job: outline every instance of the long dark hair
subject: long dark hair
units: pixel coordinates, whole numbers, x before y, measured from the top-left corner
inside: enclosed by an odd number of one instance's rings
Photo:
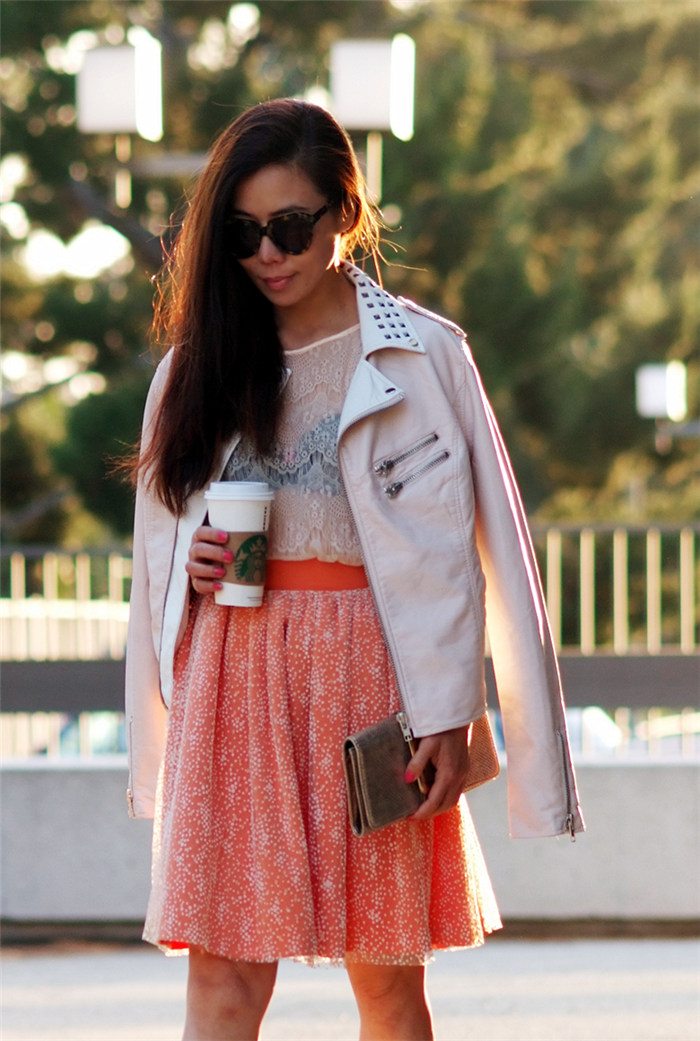
[[[227,255],[224,230],[238,186],[244,180],[269,164],[295,164],[334,207],[353,218],[350,229],[341,236],[341,255],[348,258],[356,249],[378,260],[380,224],[375,209],[368,203],[362,174],[348,136],[328,112],[310,103],[281,98],[260,104],[244,112],[216,139],[185,216],[180,232],[159,277],[153,327],[158,341],[173,352],[164,392],[155,415],[153,433],[136,466],[165,505],[174,513],[182,513],[188,496],[208,483],[219,448],[236,432],[249,440],[261,455],[272,445],[281,406],[280,388],[283,375],[283,353],[275,325],[273,309],[236,262]]]

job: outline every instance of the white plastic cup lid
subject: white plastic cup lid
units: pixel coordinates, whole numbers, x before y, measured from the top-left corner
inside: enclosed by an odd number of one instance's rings
[[[225,481],[211,482],[205,493],[205,500],[236,500],[259,501],[271,501],[274,497],[274,490],[265,482]]]

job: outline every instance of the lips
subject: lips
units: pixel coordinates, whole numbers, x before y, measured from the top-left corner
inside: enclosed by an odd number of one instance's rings
[[[287,276],[282,276],[269,278],[265,278],[262,280],[267,289],[273,292],[278,292],[284,290],[290,283],[292,279],[292,274]]]

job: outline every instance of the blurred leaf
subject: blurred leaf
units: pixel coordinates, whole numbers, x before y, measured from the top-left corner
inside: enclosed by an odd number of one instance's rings
[[[90,395],[73,407],[68,414],[65,441],[52,450],[53,459],[59,471],[71,479],[87,508],[107,522],[119,536],[129,535],[133,525],[133,491],[125,479],[114,471],[117,462],[130,454],[139,434],[148,381],[144,378],[112,384],[108,392],[98,395]]]

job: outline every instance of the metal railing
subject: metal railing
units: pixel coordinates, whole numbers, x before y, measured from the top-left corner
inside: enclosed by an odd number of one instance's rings
[[[63,551],[27,548],[3,552],[0,561],[0,661],[119,659],[123,657],[126,638],[131,571],[131,557],[114,551],[68,553]]]
[[[672,753],[695,756],[700,748],[700,716],[697,706],[700,593],[699,524],[650,526],[568,525],[533,526],[533,540],[540,565],[555,642],[562,655],[562,666],[578,751],[596,753],[608,743],[613,755]],[[132,559],[121,551],[68,552],[38,547],[16,548],[0,553],[0,654],[8,680],[0,738],[0,753],[6,758],[30,755],[81,756],[124,749],[120,664],[125,647]],[[13,670],[23,670],[20,686]]]
[[[584,655],[604,651],[620,655],[643,652],[657,654],[667,651],[690,655],[697,649],[700,618],[700,562],[697,552],[699,524],[639,526],[601,525],[583,526],[564,525],[533,528],[533,536],[541,565],[550,620],[557,649],[577,650]]]
[[[680,525],[631,526],[615,525],[554,525],[533,527],[533,537],[540,565],[554,638],[558,650],[588,655],[601,652],[619,655],[647,653],[694,654],[700,642],[700,556],[697,551],[700,523]],[[0,558],[0,660],[120,659],[124,654],[131,572],[131,557],[120,552],[68,552],[35,548],[4,549]]]

